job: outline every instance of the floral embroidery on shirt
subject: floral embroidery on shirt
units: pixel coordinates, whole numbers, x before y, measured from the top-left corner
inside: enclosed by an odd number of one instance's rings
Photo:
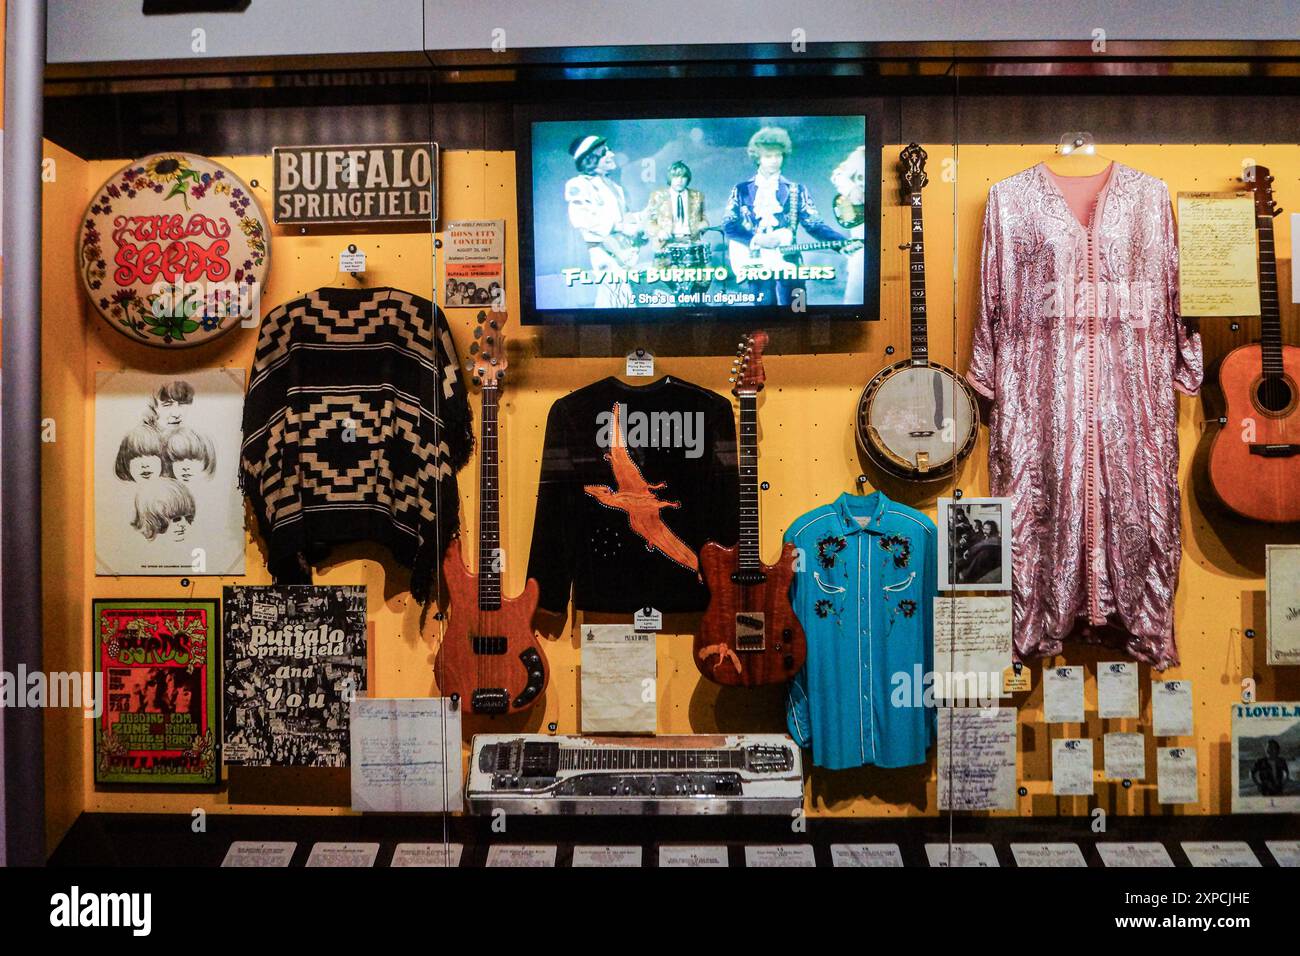
[[[816,602],[814,606],[814,610],[818,617],[825,619],[833,608],[832,602],[827,599],[821,599]]]
[[[908,566],[910,560],[911,546],[910,539],[902,535],[896,534],[892,535],[886,535],[879,538],[880,547],[891,554],[895,568],[904,568]]]
[[[818,562],[826,569],[832,568],[835,564],[837,554],[847,547],[846,539],[842,536],[828,535],[817,541]]]
[[[917,605],[915,601],[909,600],[904,600],[899,603],[899,609],[905,618],[911,618],[915,613],[917,609]]]

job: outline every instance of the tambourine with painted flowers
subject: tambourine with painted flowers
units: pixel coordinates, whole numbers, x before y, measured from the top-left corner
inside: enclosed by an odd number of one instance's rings
[[[114,173],[95,194],[85,214],[78,239],[77,262],[84,287],[93,305],[111,327],[134,341],[157,347],[187,347],[203,344],[260,315],[259,300],[269,263],[269,230],[263,212],[248,186],[228,169],[207,158],[187,153],[158,153],[133,162]]]

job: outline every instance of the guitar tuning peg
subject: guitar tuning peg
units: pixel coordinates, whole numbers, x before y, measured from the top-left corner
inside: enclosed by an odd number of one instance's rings
[[[1275,177],[1271,174],[1265,178],[1265,181],[1270,183],[1273,182]]]
[[[481,337],[483,334],[483,328],[480,326],[476,326],[473,332],[474,337],[477,338]]]
[[[479,351],[479,342],[474,342],[470,344],[469,349],[470,354],[477,354]]]
[[[728,383],[731,384],[735,384],[737,378],[733,377],[729,377],[728,379]]]
[[[1283,212],[1283,207],[1276,207],[1273,212],[1272,215],[1275,217],[1279,215]]]

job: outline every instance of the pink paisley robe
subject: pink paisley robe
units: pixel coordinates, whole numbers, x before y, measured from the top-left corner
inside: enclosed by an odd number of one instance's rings
[[[996,184],[990,189],[983,229],[981,306],[967,380],[994,403],[989,423],[991,493],[1013,498],[1013,582],[1015,647],[1020,659],[1056,655],[1077,623],[1085,640],[1119,639],[1130,656],[1162,670],[1179,662],[1173,631],[1173,602],[1181,556],[1177,391],[1195,395],[1202,381],[1203,361],[1199,334],[1185,325],[1179,314],[1177,241],[1169,196],[1163,181],[1114,162],[1097,193],[1085,226],[1071,209],[1052,174],[1041,164]]]

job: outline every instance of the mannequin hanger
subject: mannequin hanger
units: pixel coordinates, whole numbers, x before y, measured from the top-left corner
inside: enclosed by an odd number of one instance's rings
[[[1111,164],[1111,160],[1097,152],[1092,134],[1085,131],[1072,131],[1066,133],[1061,137],[1055,154],[1043,162],[1050,171],[1060,176],[1092,176],[1105,171]]]

